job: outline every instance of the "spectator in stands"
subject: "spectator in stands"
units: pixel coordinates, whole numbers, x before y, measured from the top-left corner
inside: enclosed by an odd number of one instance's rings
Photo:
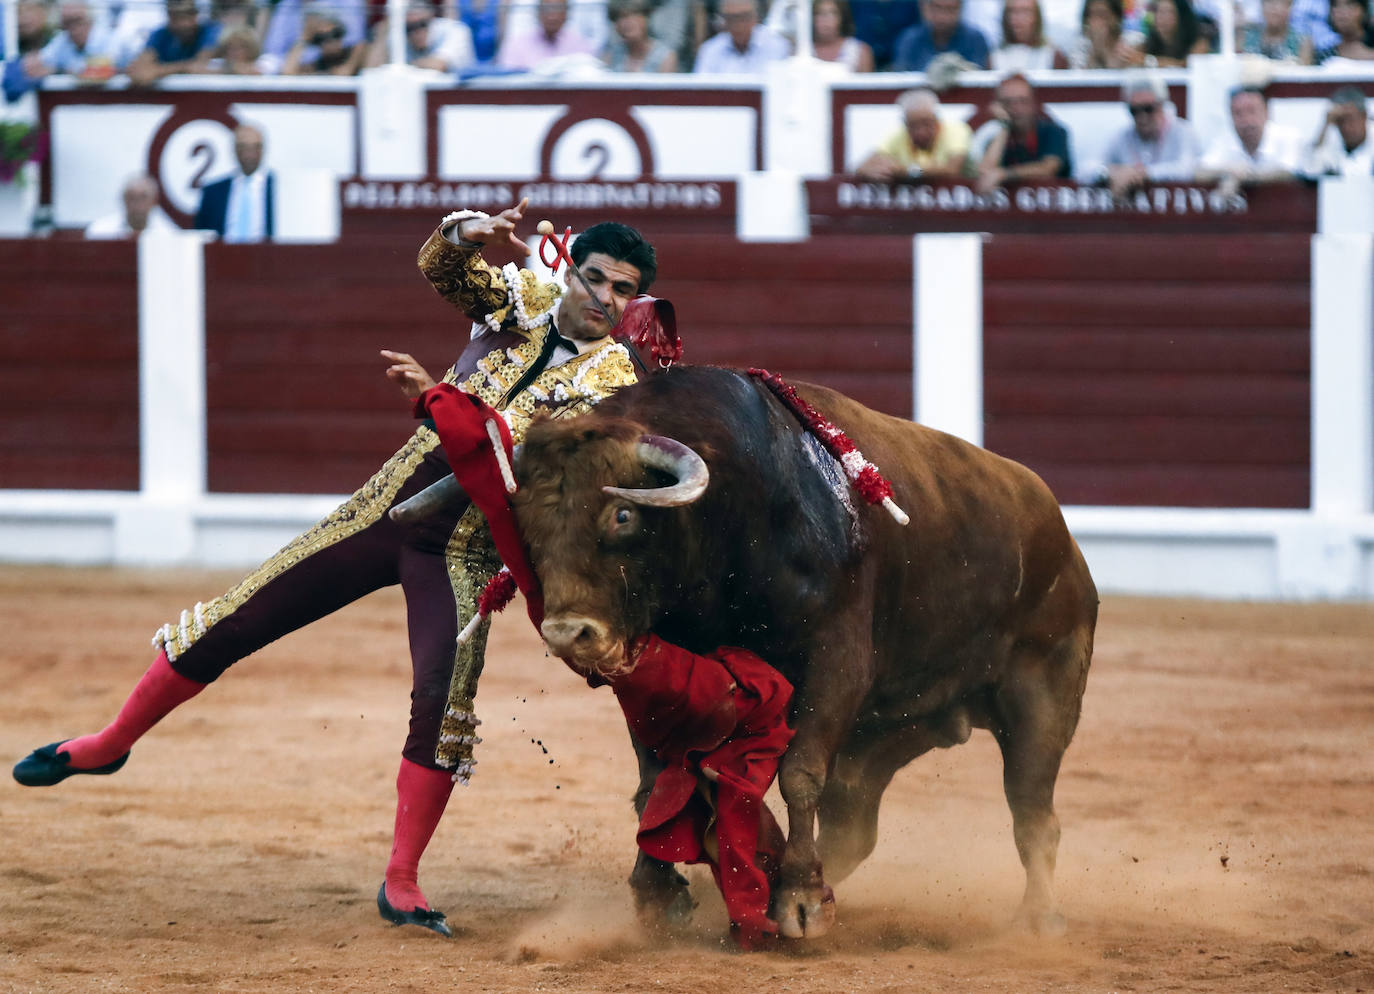
[[[1233,131],[1219,134],[1203,155],[1196,178],[1198,182],[1217,182],[1231,193],[1243,185],[1292,181],[1300,169],[1302,154],[1302,140],[1295,130],[1269,120],[1267,95],[1261,87],[1243,86],[1233,90],[1230,97],[1230,109]]]
[[[220,36],[220,25],[202,19],[194,0],[166,0],[167,23],[154,31],[149,37],[147,46],[129,66],[128,75],[134,85],[150,85],[172,74],[207,72]]]
[[[991,53],[991,68],[1006,72],[1024,72],[1032,70],[1069,68],[1068,61],[1064,54],[1046,41],[1043,17],[1038,0],[1005,0],[1002,17],[1001,31],[1002,45]]]
[[[967,171],[971,134],[968,124],[956,119],[942,120],[938,114],[940,103],[934,91],[924,86],[902,92],[896,102],[903,116],[903,125],[879,145],[856,169],[856,175],[869,181],[888,182],[917,178],[958,177]]]
[[[215,50],[215,56],[210,63],[210,71],[228,75],[256,75],[262,73],[257,63],[262,51],[256,30],[247,26],[240,26],[222,32]]]
[[[1185,66],[1190,55],[1208,53],[1212,46],[1200,29],[1199,22],[1190,0],[1152,0],[1151,15],[1142,45],[1130,52],[1131,65],[1151,67],[1162,66]]]
[[[909,28],[920,23],[920,9],[917,0],[849,0],[855,24],[854,36],[871,47],[874,56],[875,68],[881,72],[890,69],[895,51],[895,41]]]
[[[235,30],[246,29],[252,32],[260,48],[266,24],[266,16],[259,18],[259,6],[252,0],[214,0],[211,10],[211,19],[220,26],[221,36]]]
[[[948,53],[953,53],[975,68],[986,69],[989,65],[988,44],[982,33],[962,21],[962,0],[920,0],[922,23],[907,29],[897,41],[892,66],[895,71],[924,71],[936,57]]]
[[[305,22],[310,14],[315,13],[341,20],[346,29],[343,46],[349,49],[367,39],[366,24],[367,5],[357,0],[343,0],[336,4],[320,0],[275,0],[270,22],[263,40],[264,59],[283,60],[298,39],[319,32],[307,30]],[[303,52],[304,61],[312,61],[313,52]]]
[[[1246,25],[1241,31],[1235,47],[1239,53],[1260,55],[1275,61],[1311,65],[1313,60],[1313,45],[1311,39],[1303,36],[1291,26],[1292,0],[1261,0],[1262,22]]]
[[[282,75],[329,75],[352,76],[357,74],[366,54],[366,45],[359,43],[351,45],[346,44],[347,29],[340,17],[325,9],[306,11],[301,36],[288,52],[281,69]]]
[[[1313,178],[1323,175],[1369,176],[1374,166],[1374,142],[1369,141],[1368,113],[1365,95],[1352,85],[1338,89],[1332,94],[1328,111],[1316,136],[1304,155],[1303,174]]]
[[[91,222],[85,229],[84,236],[88,239],[121,239],[134,238],[146,231],[161,232],[176,232],[178,228],[158,205],[159,189],[157,182],[150,175],[138,174],[126,181],[121,192],[123,208]]]
[[[599,46],[568,21],[568,6],[566,0],[540,0],[537,13],[538,22],[535,27],[506,38],[499,47],[496,64],[503,69],[518,70],[535,70],[552,59],[576,55],[594,54]]]
[[[23,92],[33,88],[48,75],[70,75],[86,82],[102,82],[125,70],[136,53],[130,50],[106,23],[96,23],[88,0],[64,0],[59,8],[61,30],[39,51],[27,54],[20,59],[19,69],[23,79],[22,84],[12,87],[13,92]]]
[[[468,27],[471,34],[477,67],[494,65],[499,45],[502,28],[501,0],[457,0],[453,5],[453,15]]]
[[[269,170],[262,167],[264,144],[262,131],[250,125],[240,125],[234,132],[234,149],[238,167],[231,175],[205,185],[193,225],[194,229],[214,231],[227,243],[249,243],[270,240],[274,233],[274,178]]]
[[[1314,52],[1334,47],[1339,39],[1329,23],[1330,13],[1330,0],[1292,0],[1292,9],[1289,20],[1291,25],[1302,37],[1312,39]]]
[[[789,57],[792,48],[782,36],[760,22],[757,0],[720,0],[719,13],[725,29],[703,42],[697,54],[694,70],[696,74],[762,73],[768,64]]]
[[[854,22],[849,0],[815,0],[812,10],[812,37],[814,53],[818,59],[842,64],[852,72],[872,72],[874,68],[874,55],[870,46],[854,36]]]
[[[1005,184],[1028,180],[1065,178],[1072,175],[1072,163],[1067,130],[1046,116],[1041,110],[1032,85],[1025,76],[1017,73],[1004,78],[998,85],[995,99],[989,108],[993,117],[995,132],[982,155],[978,168],[977,190],[985,193]]]
[[[52,20],[52,10],[46,0],[20,0],[16,6],[17,46],[19,55],[36,54],[49,44],[56,33]]]
[[[1143,36],[1137,40],[1124,37],[1122,0],[1084,0],[1081,18],[1081,33],[1067,54],[1070,67],[1076,69],[1123,69],[1131,65],[1134,50],[1143,46]]]
[[[1122,87],[1122,95],[1131,120],[1108,146],[1103,167],[1094,180],[1107,183],[1115,196],[1121,197],[1149,182],[1168,181],[1191,181],[1194,177],[1200,152],[1198,139],[1187,121],[1177,117],[1169,100],[1167,85],[1156,74],[1129,77]]]
[[[460,21],[438,16],[433,0],[408,0],[405,15],[405,58],[408,65],[448,73],[459,72],[472,66],[476,61],[470,28]],[[381,19],[373,26],[371,43],[364,59],[369,67],[382,65],[389,61],[389,35],[387,19]]]
[[[609,11],[615,33],[604,56],[607,67],[613,72],[647,72],[651,73],[674,72],[678,70],[677,53],[651,34],[649,24],[650,0],[612,0]]]
[[[1374,49],[1369,46],[1366,40],[1369,27],[1369,0],[1331,0],[1329,24],[1339,38],[1336,44],[1322,50],[1314,56],[1314,63],[1325,64],[1330,60],[1374,61]]]

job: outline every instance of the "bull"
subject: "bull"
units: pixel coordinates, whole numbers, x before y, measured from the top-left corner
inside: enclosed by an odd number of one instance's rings
[[[518,457],[515,510],[546,600],[542,633],[551,651],[584,675],[610,674],[626,664],[628,642],[648,631],[697,653],[730,644],[752,650],[780,670],[796,687],[791,723],[797,733],[778,773],[789,833],[772,911],[784,937],[816,937],[829,927],[826,877],[838,882],[874,850],[880,799],[897,770],[932,748],[962,744],[976,727],[992,732],[1003,756],[1003,783],[1026,881],[1020,913],[1037,932],[1063,930],[1052,887],[1060,830],[1052,799],[1061,760],[1075,731],[1091,657],[1098,602],[1094,581],[1048,487],[1031,470],[947,434],[875,412],[830,389],[797,383],[801,396],[837,425],[881,468],[912,522],[903,528],[877,507],[850,503],[792,412],[753,377],[723,368],[678,368],[619,391],[586,417],[534,424]],[[686,881],[671,867],[641,853],[630,880],[641,909],[665,911],[686,899]],[[641,749],[641,810],[656,769]]]

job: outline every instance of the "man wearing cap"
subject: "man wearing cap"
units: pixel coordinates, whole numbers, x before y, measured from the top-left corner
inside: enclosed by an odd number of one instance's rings
[[[347,501],[220,597],[193,606],[155,634],[157,655],[113,723],[98,733],[41,747],[14,768],[15,779],[28,786],[51,786],[75,774],[113,774],[126,763],[132,745],[171,710],[193,697],[239,659],[380,587],[400,584],[405,594],[413,673],[409,731],[400,761],[393,846],[377,901],[382,917],[397,924],[416,924],[448,936],[446,916],[432,908],[417,885],[418,863],[444,811],[454,782],[467,782],[477,741],[474,697],[483,662],[488,624],[482,622],[471,639],[457,646],[458,629],[477,612],[477,596],[501,566],[484,517],[465,500],[409,526],[390,519],[389,509],[449,474],[450,467],[434,429],[423,424],[391,459]],[[631,298],[648,288],[656,276],[655,250],[635,229],[611,222],[590,227],[570,248],[581,278],[566,272],[561,286],[513,264],[497,270],[480,258],[483,245],[526,247],[515,235],[527,201],[493,216],[466,210],[448,216],[420,250],[418,266],[438,292],[474,321],[470,342],[443,379],[493,406],[517,443],[537,410],[564,418],[585,412],[612,391],[636,379],[629,352],[609,335]],[[434,384],[417,362],[405,353],[384,351],[389,377],[410,395]]]

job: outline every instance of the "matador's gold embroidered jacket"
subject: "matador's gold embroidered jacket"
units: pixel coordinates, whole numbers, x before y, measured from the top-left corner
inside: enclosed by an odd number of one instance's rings
[[[436,230],[419,252],[418,266],[439,293],[476,322],[473,341],[443,379],[487,401],[507,419],[515,443],[521,442],[534,412],[543,408],[556,418],[583,414],[615,389],[637,380],[628,349],[607,337],[600,345],[560,364],[545,369],[514,397],[511,390],[538,358],[552,329],[552,318],[564,288],[510,263],[499,271],[482,260],[478,248],[455,244],[443,236],[442,229]]]

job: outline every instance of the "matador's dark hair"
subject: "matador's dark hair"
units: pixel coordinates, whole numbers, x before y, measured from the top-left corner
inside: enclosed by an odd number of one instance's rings
[[[601,253],[635,267],[640,271],[639,293],[645,293],[655,280],[657,271],[656,253],[652,245],[635,229],[619,222],[602,222],[587,229],[576,238],[570,247],[570,253],[575,264],[580,267],[591,253]]]

